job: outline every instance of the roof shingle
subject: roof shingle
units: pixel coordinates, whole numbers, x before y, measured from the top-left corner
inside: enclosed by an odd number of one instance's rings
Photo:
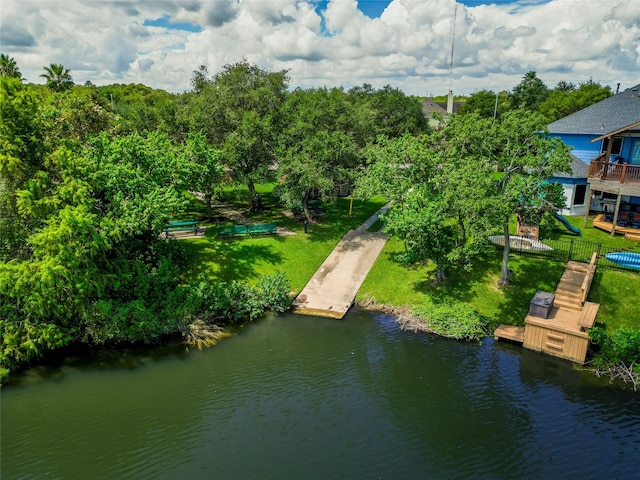
[[[626,127],[640,121],[640,84],[626,90],[549,124],[547,128],[550,133],[587,134],[604,135]]]

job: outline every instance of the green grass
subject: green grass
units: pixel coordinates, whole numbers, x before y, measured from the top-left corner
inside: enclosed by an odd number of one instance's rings
[[[213,280],[241,280],[253,283],[262,275],[271,274],[278,270],[285,272],[293,290],[298,293],[346,232],[360,225],[385,203],[381,197],[370,201],[354,200],[352,216],[348,216],[350,199],[346,198],[322,205],[327,214],[319,218],[318,222],[309,224],[305,235],[301,221],[290,217],[271,192],[272,185],[261,185],[257,187],[263,196],[264,211],[251,215],[254,219],[267,223],[275,223],[296,233],[289,237],[272,236],[218,240],[215,226],[209,230],[204,238],[182,240],[190,255],[192,268],[189,275],[194,278],[202,274]],[[459,267],[447,272],[448,280],[441,285],[433,286],[434,270],[433,264],[408,267],[397,262],[394,257],[403,247],[401,242],[392,238],[387,244],[358,293],[358,300],[374,300],[379,303],[398,307],[419,305],[429,298],[441,302],[459,302],[468,304],[489,320],[490,328],[502,323],[522,325],[529,308],[529,302],[537,290],[554,291],[565,267],[563,263],[514,255],[510,258],[510,267],[513,271],[512,284],[504,289],[497,287],[501,264],[501,253],[490,246],[470,273]],[[633,273],[602,271],[597,271],[588,300],[601,304],[598,322],[613,330],[623,326],[640,329],[640,309],[636,308],[640,292],[640,275]],[[568,217],[570,222],[583,230],[583,240],[621,248],[634,248],[637,244],[592,228],[586,229],[581,228],[582,217]],[[238,210],[246,213],[249,203],[247,189],[238,189],[225,191],[225,200]],[[560,223],[546,238],[575,239],[579,238],[564,233]]]
[[[543,232],[542,238],[559,239],[565,240],[573,238],[588,242],[601,243],[605,246],[616,248],[631,249],[638,249],[638,242],[626,240],[623,235],[615,235],[613,238],[610,233],[593,227],[593,223],[594,215],[588,218],[587,228],[584,227],[584,217],[580,216],[565,216],[571,225],[581,230],[581,237],[570,235],[566,229],[558,222],[555,222],[554,229],[550,232]]]
[[[510,267],[513,271],[512,284],[504,289],[498,287],[498,281],[500,277],[501,255],[492,249],[476,262],[472,271],[467,273],[462,267],[454,268],[447,272],[448,277],[447,281],[437,286],[432,285],[435,275],[433,263],[421,266],[407,267],[397,262],[393,256],[402,251],[402,245],[399,241],[392,239],[387,244],[381,255],[369,274],[358,294],[359,300],[373,300],[379,303],[392,305],[398,307],[422,304],[429,297],[438,302],[458,302],[470,305],[493,325],[504,323],[522,325],[527,313],[530,301],[537,290],[553,291],[564,269],[564,265],[543,260],[513,256],[510,260]]]
[[[202,274],[214,281],[244,280],[252,283],[258,280],[260,276],[273,273],[278,270],[285,272],[294,291],[299,292],[346,232],[359,226],[384,204],[383,198],[376,198],[370,201],[354,200],[352,213],[349,217],[349,198],[339,198],[336,202],[323,205],[326,214],[309,225],[305,235],[303,222],[287,216],[287,210],[278,204],[276,199],[272,197],[268,188],[259,185],[262,190],[265,210],[251,215],[253,219],[267,223],[272,223],[290,230],[297,235],[291,236],[264,236],[218,239],[216,225],[209,228],[204,238],[182,240],[190,256],[191,264],[190,277],[194,278]],[[244,214],[248,208],[248,197],[241,189],[230,194],[226,200]]]

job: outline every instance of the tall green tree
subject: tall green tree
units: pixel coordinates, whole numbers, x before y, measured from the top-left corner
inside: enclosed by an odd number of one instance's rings
[[[276,160],[275,153],[277,135],[281,128],[280,109],[285,100],[288,81],[287,71],[273,72],[265,70],[244,60],[235,64],[227,65],[213,77],[212,81],[205,84],[200,92],[192,92],[185,99],[186,107],[183,112],[192,131],[204,131],[211,146],[222,151],[225,165],[231,169],[234,179],[247,185],[252,199],[252,209],[256,209],[261,203],[254,183],[269,178]]]
[[[496,93],[491,90],[484,89],[470,95],[465,101],[458,113],[462,114],[475,113],[484,118],[498,117],[510,108],[509,95],[506,91]]]
[[[0,53],[0,75],[7,77],[16,78],[22,80],[22,75],[20,71],[14,58],[7,55],[3,53]]]
[[[348,90],[349,99],[358,105],[359,112],[368,114],[370,118],[362,120],[366,130],[366,142],[374,141],[378,136],[382,135],[392,138],[400,137],[405,134],[418,134],[425,133],[428,129],[428,123],[422,109],[421,103],[418,98],[405,95],[401,90],[387,85],[377,90],[367,83]]]
[[[446,280],[446,269],[450,266],[454,259],[452,255],[456,247],[456,237],[454,229],[447,221],[447,213],[446,205],[438,195],[438,193],[427,185],[421,185],[415,187],[408,192],[401,206],[389,210],[383,217],[385,224],[384,231],[397,237],[404,242],[405,248],[403,256],[405,261],[410,264],[430,260],[436,265],[436,276],[434,283],[438,284]]]
[[[100,98],[95,101],[118,116],[117,129],[118,133],[123,134],[137,133],[142,135],[159,130],[177,142],[181,142],[185,140],[188,129],[177,125],[176,117],[180,96],[139,84],[130,84],[124,85],[117,84],[98,87],[89,91],[88,95],[94,96],[94,92]],[[81,94],[86,89],[75,87],[74,93]]]
[[[195,93],[202,93],[206,85],[211,81],[209,78],[208,69],[206,65],[199,65],[197,70],[193,71],[193,74],[190,83]]]
[[[532,111],[537,111],[539,107],[546,99],[550,95],[550,90],[538,76],[535,71],[530,71],[524,75],[522,81],[512,90],[511,99],[512,107],[516,109],[524,109]]]
[[[27,256],[30,248],[25,239],[29,233],[41,223],[41,219],[23,215],[18,209],[17,194],[42,167],[47,151],[46,143],[44,139],[44,127],[40,113],[40,106],[37,96],[17,78],[1,76],[0,81],[0,151],[0,232],[0,262]]]
[[[40,355],[43,351],[61,346],[82,337],[95,341],[114,339],[133,341],[148,339],[164,332],[175,330],[175,318],[157,310],[171,301],[178,279],[178,271],[170,256],[162,253],[163,243],[158,237],[166,222],[185,206],[180,178],[183,171],[173,145],[161,134],[112,138],[104,133],[82,146],[77,152],[64,145],[47,155],[45,161],[16,192],[18,210],[23,217],[42,219],[21,240],[29,246],[28,254],[0,264],[0,327],[2,335],[0,366],[11,367]]]
[[[428,136],[414,137],[408,136],[390,140],[381,139],[366,150],[370,162],[358,178],[357,194],[367,196],[379,194],[395,202],[384,220],[389,227],[387,231],[403,239],[406,247],[405,258],[409,262],[431,260],[436,264],[436,284],[446,279],[446,270],[456,261],[471,269],[471,259],[480,251],[489,231],[496,227],[487,215],[491,203],[486,192],[493,187],[493,170],[487,159],[494,145],[486,138],[492,122],[475,114],[453,116],[442,128]]]
[[[222,164],[222,153],[220,150],[213,148],[208,144],[205,135],[201,132],[196,133],[190,133],[182,149],[182,153],[183,159],[182,164],[186,170],[186,188],[192,191],[201,192],[204,198],[204,202],[207,208],[207,217],[212,219],[212,207],[211,203],[216,194],[221,191],[224,177],[224,168]]]
[[[74,84],[70,70],[66,69],[62,64],[57,64],[51,63],[50,65],[44,67],[45,73],[39,76],[46,80],[46,86],[55,92],[62,92],[71,88]]]
[[[539,112],[546,117],[549,122],[555,121],[607,98],[613,94],[609,86],[603,86],[590,80],[580,84],[578,88],[573,85],[566,82],[560,82],[543,103],[539,106]]]
[[[318,88],[307,90],[297,89],[289,95],[283,109],[284,127],[279,137],[278,158],[278,176],[280,183],[278,191],[282,200],[289,206],[302,206],[307,218],[311,219],[308,202],[314,194],[326,200],[333,198],[336,182],[344,182],[351,184],[355,169],[362,161],[361,148],[358,143],[359,117],[344,91],[337,89]]]
[[[446,280],[446,271],[460,256],[461,249],[457,231],[451,217],[451,206],[443,192],[446,187],[439,173],[444,156],[439,156],[433,145],[433,137],[425,135],[418,137],[406,135],[400,138],[392,139],[380,138],[378,142],[367,149],[368,166],[360,173],[357,183],[356,194],[364,196],[383,195],[394,204],[382,218],[385,223],[385,231],[402,240],[405,246],[402,260],[409,264],[431,260],[436,266],[435,284]]]
[[[510,284],[509,257],[510,251],[509,222],[514,214],[531,215],[531,211],[552,211],[563,207],[564,198],[560,191],[561,185],[547,182],[556,172],[569,172],[571,160],[568,147],[557,138],[550,138],[545,129],[546,119],[538,113],[522,110],[508,111],[487,133],[495,144],[488,160],[497,173],[495,188],[489,192],[493,204],[491,212],[497,224],[503,228],[504,246],[500,284],[505,285]]]
[[[435,131],[431,137],[431,147],[434,152],[434,161],[438,167],[434,172],[433,181],[439,193],[439,199],[443,203],[448,221],[457,226],[456,247],[451,253],[451,257],[470,267],[472,259],[481,251],[487,236],[495,227],[489,214],[492,210],[492,199],[486,194],[492,190],[494,183],[494,168],[487,160],[494,146],[491,138],[486,135],[492,129],[493,121],[474,113],[452,116],[442,129]]]

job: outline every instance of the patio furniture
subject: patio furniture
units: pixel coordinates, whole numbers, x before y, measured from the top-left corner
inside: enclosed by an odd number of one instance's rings
[[[617,221],[617,226],[625,227],[628,224],[629,220],[629,212],[625,211],[621,211],[623,212],[620,212]]]

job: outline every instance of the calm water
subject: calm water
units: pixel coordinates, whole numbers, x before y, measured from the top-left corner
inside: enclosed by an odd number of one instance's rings
[[[179,345],[123,352],[103,351],[26,372],[1,390],[1,475],[3,479],[210,479],[329,479],[512,478],[640,478],[640,395],[613,388],[573,368],[568,363],[487,339],[482,345],[461,343],[398,331],[391,317],[355,310],[342,321],[290,315],[266,318],[208,350],[186,352]]]

